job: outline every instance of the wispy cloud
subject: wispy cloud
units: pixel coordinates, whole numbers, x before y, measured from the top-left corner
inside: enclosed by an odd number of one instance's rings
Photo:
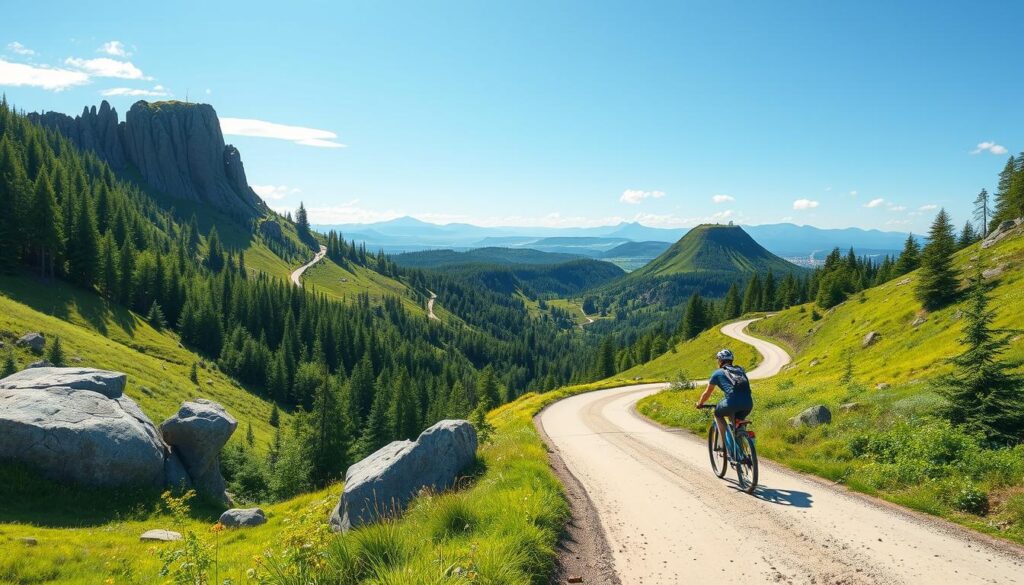
[[[893,212],[901,212],[907,209],[904,205],[895,204],[890,202],[887,206],[887,209]]]
[[[85,84],[89,82],[89,75],[83,72],[65,69],[14,63],[0,59],[0,86],[6,85],[18,87],[23,86],[36,87],[51,91],[61,91],[76,86]]]
[[[14,41],[7,44],[6,49],[13,53],[24,56],[30,56],[35,55],[35,51],[27,47],[18,41]]]
[[[140,97],[164,97],[170,94],[163,85],[157,85],[150,89],[129,88],[123,87],[105,89],[100,92],[102,96],[109,97],[123,96]]]
[[[117,40],[113,40],[104,43],[96,50],[98,52],[113,56],[122,57],[129,57],[131,54],[122,42]]]
[[[919,206],[919,211],[932,211],[938,209],[938,205],[934,204],[927,204],[920,207]]]
[[[300,193],[300,189],[284,185],[251,185],[251,188],[262,198],[266,200],[279,201],[293,195]]]
[[[852,190],[848,192],[851,197],[857,197],[858,195],[858,191],[856,190]]]
[[[117,78],[122,79],[150,79],[145,76],[142,71],[130,62],[103,57],[92,59],[72,58],[65,59],[65,65],[81,70],[93,77]]]
[[[665,192],[658,190],[649,191],[634,189],[627,189],[622,192],[619,200],[624,203],[631,204],[640,204],[643,200],[651,198],[661,198],[665,196]]]
[[[734,197],[727,194],[716,194],[712,196],[712,201],[717,204],[736,201]]]
[[[301,145],[324,148],[345,148],[345,144],[337,142],[337,134],[330,131],[297,126],[291,126],[253,119],[233,118],[220,118],[222,132],[227,135],[258,137],[285,140]]]
[[[885,198],[877,198],[873,199],[864,205],[864,207],[869,208],[876,208],[881,206],[885,204]]]
[[[819,202],[814,200],[806,199],[798,199],[793,202],[793,210],[807,210],[816,208],[819,206]]]
[[[992,141],[986,141],[977,144],[976,148],[970,152],[973,156],[984,152],[988,152],[995,155],[1002,155],[1008,152],[1007,148]]]

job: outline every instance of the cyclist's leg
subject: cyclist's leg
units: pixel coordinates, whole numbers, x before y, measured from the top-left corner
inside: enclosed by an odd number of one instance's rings
[[[728,403],[728,398],[723,398],[716,406],[714,410],[714,415],[718,430],[719,439],[721,442],[721,447],[725,450],[727,443],[726,434],[729,426],[726,422],[725,417],[730,416],[734,416],[734,412],[732,408]]]

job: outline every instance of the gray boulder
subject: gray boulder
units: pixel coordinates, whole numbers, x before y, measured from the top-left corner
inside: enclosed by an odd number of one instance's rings
[[[991,232],[984,240],[981,247],[986,249],[1011,235],[1018,226],[1024,224],[1024,218],[1019,218],[1015,220],[1008,220],[1004,221]]]
[[[125,374],[88,368],[61,368],[41,367],[21,371],[0,380],[0,458],[20,461],[39,469],[45,476],[62,481],[70,481],[93,486],[144,486],[161,487],[164,482],[165,447],[155,426],[133,400],[123,395],[126,379]]]
[[[830,410],[823,405],[815,405],[805,410],[796,416],[790,419],[791,425],[795,427],[804,427],[802,426],[815,427],[824,424],[830,424],[832,417]]]
[[[171,446],[173,454],[180,458],[196,491],[223,503],[230,502],[225,492],[226,485],[220,470],[220,451],[237,426],[237,421],[227,413],[223,407],[216,403],[205,399],[184,402],[178,412],[160,424],[160,431],[165,442]]]
[[[847,413],[855,411],[860,410],[862,404],[855,402],[845,403],[839,406],[840,411]]]
[[[870,331],[862,340],[862,347],[866,348],[876,343],[881,339],[881,335],[876,331]]]
[[[26,366],[26,368],[32,369],[32,368],[53,367],[53,363],[46,359],[42,359],[31,363]]]
[[[267,519],[262,509],[258,508],[254,508],[242,509],[236,508],[225,511],[219,518],[219,523],[224,526],[233,528],[258,526],[266,523]]]
[[[25,334],[16,341],[16,345],[24,347],[29,347],[33,352],[40,353],[44,349],[46,342],[44,335],[38,332],[31,332]]]
[[[330,516],[330,526],[335,531],[347,530],[386,517],[400,514],[412,499],[423,489],[440,491],[453,487],[459,473],[474,462],[477,445],[477,436],[474,427],[466,420],[445,420],[437,423],[422,433],[416,441],[394,441],[347,469],[344,491],[338,504]]]

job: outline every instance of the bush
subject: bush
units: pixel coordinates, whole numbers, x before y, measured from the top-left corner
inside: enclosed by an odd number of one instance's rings
[[[940,483],[939,496],[943,502],[957,510],[981,516],[987,514],[989,510],[989,501],[986,493],[969,480],[965,478],[951,478]]]

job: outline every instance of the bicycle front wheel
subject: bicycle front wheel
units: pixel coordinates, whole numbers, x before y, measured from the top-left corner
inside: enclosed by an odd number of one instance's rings
[[[736,465],[738,482],[741,489],[747,493],[753,493],[757,487],[758,481],[758,466],[756,448],[753,440],[746,432],[739,432],[734,435],[736,440],[740,458]]]
[[[711,465],[713,471],[717,477],[722,478],[726,475],[728,467],[727,456],[727,450],[719,435],[717,425],[713,420],[709,427],[708,434],[708,448]]]

